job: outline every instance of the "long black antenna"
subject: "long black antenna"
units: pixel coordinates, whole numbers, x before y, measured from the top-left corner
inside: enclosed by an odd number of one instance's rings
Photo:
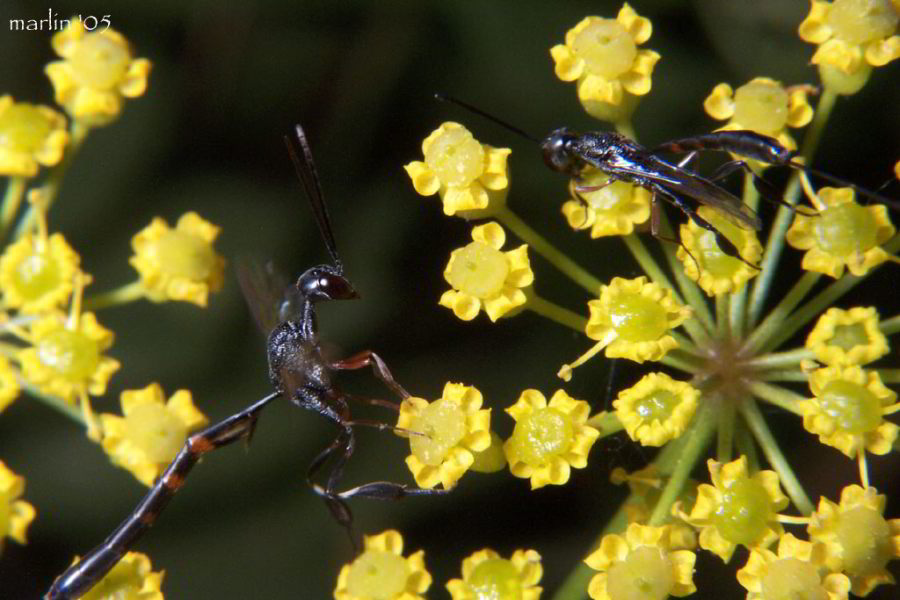
[[[492,121],[497,124],[533,142],[540,144],[542,140],[511,124],[468,103],[453,97],[439,93],[435,93],[434,96],[437,100],[457,105],[473,113]]]
[[[295,124],[295,132],[297,141],[296,145],[301,149],[298,153],[295,144],[289,136],[284,136],[285,143],[299,179],[303,186],[308,198],[325,245],[333,261],[339,272],[343,273],[342,263],[338,256],[335,240],[327,208],[316,169],[312,153],[304,131],[300,124]]]
[[[859,195],[864,196],[876,202],[884,204],[892,209],[896,211],[900,211],[900,200],[889,198],[863,187],[857,185],[849,181],[834,176],[796,161],[791,160],[789,164],[794,167],[804,171],[810,175],[823,179],[833,184],[843,187],[849,187],[855,191]]]

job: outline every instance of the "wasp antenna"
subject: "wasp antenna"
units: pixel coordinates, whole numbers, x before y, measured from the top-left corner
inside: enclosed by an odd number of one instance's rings
[[[834,176],[794,161],[790,161],[790,165],[816,177],[823,179],[833,184],[843,187],[850,187],[857,193],[874,201],[885,205],[894,210],[900,211],[900,200],[893,199],[857,185],[849,181]]]
[[[328,212],[311,150],[304,131],[300,124],[295,124],[296,145],[289,136],[284,136],[285,143],[299,180],[302,184],[308,198],[325,245],[332,259],[339,271],[343,272],[342,263],[338,256],[336,244]],[[299,146],[300,152],[296,151]]]
[[[457,105],[471,112],[487,119],[535,143],[541,144],[540,139],[509,123],[468,103],[453,97],[445,95],[441,93],[435,93],[434,97],[439,101]]]

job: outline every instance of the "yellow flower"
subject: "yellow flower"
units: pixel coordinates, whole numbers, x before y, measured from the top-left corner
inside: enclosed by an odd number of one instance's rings
[[[878,584],[895,582],[886,568],[888,561],[900,557],[900,519],[884,520],[885,496],[877,494],[875,489],[870,487],[865,489],[857,485],[851,485],[842,489],[840,503],[836,504],[822,497],[808,527],[808,532],[812,541],[823,543],[826,548],[825,564],[833,571],[845,573],[850,579],[852,593],[857,596],[867,596]]]
[[[810,62],[818,65],[821,77],[826,86],[841,94],[852,94],[859,90],[868,78],[872,67],[882,66],[900,57],[900,36],[896,35],[900,14],[900,6],[890,0],[836,0],[832,3],[812,0],[810,12],[799,27],[799,35],[804,41],[819,45]]]
[[[523,289],[531,285],[534,279],[527,253],[527,245],[522,245],[515,249],[504,252],[500,250],[505,242],[505,231],[495,221],[472,228],[473,243],[453,251],[444,273],[444,279],[454,288],[442,294],[439,304],[452,310],[457,317],[463,320],[473,320],[482,308],[493,322],[526,303],[527,297]]]
[[[2,550],[4,537],[9,537],[21,544],[26,544],[26,530],[36,514],[34,507],[27,502],[19,499],[23,495],[25,487],[25,479],[7,468],[4,463],[0,460],[0,550]]]
[[[32,177],[38,173],[39,165],[52,166],[60,161],[69,138],[64,117],[48,107],[26,103],[15,103],[10,95],[2,95],[0,99],[0,175]]]
[[[453,600],[539,600],[543,588],[536,586],[543,574],[540,555],[535,550],[516,550],[509,559],[504,559],[496,552],[487,548],[476,552],[462,561],[462,579],[452,579],[447,582],[446,587]]]
[[[5,307],[18,309],[24,313],[38,313],[47,312],[66,304],[73,290],[80,260],[78,255],[68,244],[60,232],[48,236],[41,216],[37,234],[27,233],[18,240],[8,245],[0,258],[0,287]]]
[[[163,600],[163,595],[160,589],[164,575],[163,571],[152,572],[150,558],[144,554],[136,552],[127,552],[117,564],[88,592],[81,596],[79,600],[109,600],[123,598],[138,600]]]
[[[128,470],[144,485],[151,486],[156,478],[175,457],[188,435],[206,425],[209,421],[193,404],[190,392],[186,390],[177,390],[166,403],[162,387],[155,382],[143,389],[122,391],[120,398],[124,418],[111,414],[100,414],[103,435],[102,446],[114,464]]]
[[[623,598],[661,599],[671,596],[680,597],[688,596],[697,590],[692,578],[696,556],[692,551],[683,549],[672,539],[670,526],[652,527],[631,523],[623,535],[609,534],[603,537],[599,548],[587,557],[584,562],[591,568],[600,572],[591,579],[588,588],[588,595],[595,600],[619,600]]]
[[[872,268],[886,261],[896,259],[879,247],[893,236],[895,229],[887,216],[887,208],[883,205],[862,206],[855,202],[853,188],[837,188],[823,187],[817,195],[807,190],[819,214],[814,217],[796,213],[793,224],[786,234],[787,241],[795,248],[806,251],[801,264],[804,269],[825,274],[835,278],[841,277],[845,267],[855,276],[865,275]]]
[[[856,365],[844,367],[836,366],[816,370],[809,375],[809,382],[814,398],[799,403],[803,413],[803,425],[810,432],[818,435],[821,442],[836,448],[852,459],[860,452],[866,450],[878,456],[889,453],[898,434],[898,426],[884,419],[884,415],[899,408],[896,393],[884,386],[877,372],[864,370]]]
[[[619,123],[628,119],[636,106],[639,97],[648,94],[652,86],[651,75],[660,55],[652,50],[638,49],[638,45],[648,41],[652,32],[652,25],[648,19],[639,16],[626,2],[614,20],[593,16],[587,17],[566,33],[565,44],[556,45],[550,49],[557,77],[564,81],[577,81],[577,92],[579,101],[588,113],[599,119]]]
[[[516,422],[513,434],[504,444],[504,449],[512,474],[517,477],[530,478],[532,490],[549,484],[562,485],[569,480],[571,468],[584,468],[587,463],[587,456],[592,446],[599,436],[598,430],[585,424],[591,410],[588,403],[571,397],[562,390],[555,391],[549,402],[539,390],[529,389],[524,391],[514,405],[505,410]]]
[[[813,115],[813,110],[806,98],[812,88],[804,85],[785,87],[779,82],[766,77],[757,77],[740,87],[735,91],[726,83],[718,84],[704,102],[704,108],[709,115],[718,120],[731,120],[718,131],[739,130],[750,130],[777,139],[782,146],[789,149],[796,149],[796,143],[787,132],[787,127],[801,127],[809,123]],[[753,165],[761,164],[754,161]]]
[[[51,43],[54,50],[63,60],[49,63],[44,69],[54,88],[56,101],[75,119],[87,125],[100,125],[110,122],[121,112],[124,98],[138,97],[144,93],[151,64],[146,58],[133,59],[127,40],[120,34],[111,29],[87,33],[80,18],[72,18],[68,27],[53,36]]]
[[[128,261],[138,271],[147,298],[154,302],[163,302],[167,300],[187,301],[202,307],[206,307],[209,293],[220,290],[224,281],[224,258],[216,253],[213,244],[220,232],[218,227],[204,220],[196,212],[188,212],[181,216],[173,230],[162,218],[155,217],[149,225],[132,237],[132,247],[135,253]]]
[[[601,286],[599,299],[588,302],[590,317],[586,327],[586,335],[591,339],[598,340],[597,344],[575,361],[560,368],[558,376],[567,381],[571,378],[571,371],[605,348],[607,358],[627,358],[636,362],[660,360],[670,350],[679,346],[668,331],[684,322],[691,314],[691,309],[678,305],[671,292],[655,283],[648,283],[646,277],[642,276],[631,280],[615,277],[610,284]]]
[[[604,186],[597,190],[576,194],[574,180],[570,185],[570,193],[574,199],[568,201],[563,204],[562,211],[571,227],[576,230],[590,229],[591,239],[605,236],[626,235],[633,233],[635,225],[646,222],[650,215],[651,193],[642,187],[620,181],[609,182],[609,176],[599,170],[591,169],[581,175],[578,185],[585,187],[596,186]]]
[[[486,450],[491,445],[490,424],[490,409],[482,409],[482,395],[475,387],[449,382],[445,386],[441,398],[431,403],[424,399],[416,397],[405,398],[401,404],[397,428],[422,435],[402,434],[410,440],[411,455],[406,458],[406,463],[413,474],[417,484],[424,488],[434,488],[439,482],[445,490],[452,488],[463,474],[473,465],[475,452]]]
[[[445,122],[425,139],[422,146],[424,161],[413,161],[404,166],[418,194],[428,196],[438,193],[443,203],[444,214],[452,216],[458,213],[465,218],[481,218],[490,216],[492,209],[504,204],[509,186],[507,159],[512,150],[505,148],[495,148],[479,143],[466,128],[456,122]]]
[[[20,392],[20,387],[17,373],[8,360],[4,357],[0,356],[0,413],[14,401],[18,396]]]
[[[490,442],[487,448],[480,451],[473,452],[474,460],[470,468],[473,472],[488,473],[494,473],[502,470],[506,467],[507,463],[505,455],[503,451],[503,441],[495,431],[490,430]]]
[[[829,366],[863,365],[874,361],[890,352],[886,336],[878,328],[879,315],[875,307],[856,307],[846,310],[832,307],[821,316],[807,338],[805,347],[814,351],[818,361]]]
[[[418,551],[406,558],[402,557],[403,541],[401,534],[393,529],[374,536],[364,536],[364,551],[350,564],[344,565],[340,572],[334,594],[335,600],[423,600],[423,595],[431,585],[432,577],[425,569],[424,558],[424,551]]]
[[[683,246],[679,246],[676,255],[683,262],[685,275],[695,281],[709,296],[717,296],[738,291],[747,281],[757,276],[759,272],[748,264],[757,264],[762,256],[763,249],[754,231],[738,226],[719,211],[702,205],[698,210],[699,215],[711,224],[735,246],[743,260],[724,254],[717,242],[714,233],[700,227],[692,220],[680,226],[680,236]]]
[[[695,527],[701,527],[699,542],[701,547],[717,555],[725,562],[729,562],[737,544],[750,548],[767,547],[783,533],[783,528],[777,519],[777,512],[788,506],[788,498],[781,492],[778,475],[773,471],[760,471],[751,476],[748,472],[746,455],[726,464],[710,459],[707,463],[713,485],[701,484],[698,488],[696,502],[689,516],[682,514],[682,518]]]
[[[829,573],[824,564],[824,544],[815,544],[801,540],[788,533],[781,537],[777,549],[777,554],[767,549],[757,548],[751,550],[747,563],[737,573],[738,582],[748,591],[747,600],[769,600],[773,598],[818,598],[822,600],[847,600],[851,582],[845,575],[837,573]]]
[[[613,404],[617,416],[626,430],[630,438],[647,446],[660,446],[680,436],[686,428],[696,410],[700,393],[686,382],[677,382],[664,373],[649,373],[633,386],[620,392]]]

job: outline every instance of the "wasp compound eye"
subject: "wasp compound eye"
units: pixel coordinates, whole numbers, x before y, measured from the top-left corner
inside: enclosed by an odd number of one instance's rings
[[[565,127],[554,131],[545,138],[541,145],[545,164],[554,171],[571,174],[575,174],[579,171],[580,163],[577,157],[573,154],[569,148],[569,143],[573,136]]]

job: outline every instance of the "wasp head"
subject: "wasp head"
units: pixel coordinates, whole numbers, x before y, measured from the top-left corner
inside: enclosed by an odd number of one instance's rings
[[[571,143],[579,138],[577,134],[565,127],[552,131],[541,143],[544,161],[548,167],[556,171],[576,176],[582,167],[582,162],[571,149]]]
[[[302,296],[312,302],[323,300],[339,300],[354,299],[359,297],[357,293],[342,272],[340,266],[328,265],[319,265],[304,272],[297,281],[296,286]]]

